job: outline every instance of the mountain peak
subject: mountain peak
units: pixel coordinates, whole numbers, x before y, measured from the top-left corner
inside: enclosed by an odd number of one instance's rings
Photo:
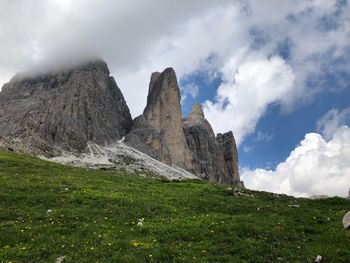
[[[198,122],[206,120],[205,119],[204,113],[202,107],[199,103],[195,103],[192,107],[192,109],[188,117],[189,120],[194,122]]]
[[[108,74],[110,73],[107,64],[103,59],[99,58],[93,58],[93,59],[78,61],[80,62],[63,63],[60,65],[50,65],[45,63],[35,66],[31,69],[20,72],[16,74],[11,78],[10,82],[21,82],[31,80],[49,78],[56,75],[63,75],[68,74],[73,71],[95,71],[104,72]]]
[[[107,64],[102,60],[95,60],[55,73],[49,73],[12,80],[4,86],[3,90],[0,94],[0,123],[7,123],[0,126],[0,138],[10,143],[13,138],[20,139],[23,143],[22,151],[27,152],[53,153],[57,150],[58,154],[61,150],[82,152],[86,147],[89,141],[101,144],[105,144],[121,138],[131,129],[132,121],[130,113],[123,96],[116,83],[109,73]],[[14,148],[19,147],[20,143],[8,147]]]
[[[171,103],[180,104],[180,93],[178,84],[176,74],[173,68],[169,67],[160,72],[156,72],[152,73],[150,80],[149,87],[149,92],[147,98],[147,105],[144,111],[144,113],[152,111],[152,109],[157,101],[159,101],[159,97],[165,92],[169,93],[172,98],[168,101]]]

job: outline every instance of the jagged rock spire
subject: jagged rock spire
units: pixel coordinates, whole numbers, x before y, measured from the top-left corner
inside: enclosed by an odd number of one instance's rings
[[[187,146],[185,137],[183,132],[180,100],[181,100],[179,88],[175,72],[173,68],[166,68],[162,73],[156,72],[152,74],[149,86],[149,93],[147,99],[147,104],[142,115],[135,120],[133,130],[127,138],[127,142],[133,146],[168,164],[175,165],[191,170],[192,164],[192,154]]]
[[[226,163],[226,168],[230,178],[231,178],[235,181],[239,182],[240,180],[238,166],[238,156],[236,144],[232,131],[230,131],[223,134],[219,133],[216,138],[220,145],[223,150],[225,163]]]
[[[199,103],[197,103],[192,106],[192,109],[188,117],[189,122],[190,121],[197,122],[204,121],[205,119],[204,113],[202,107]]]

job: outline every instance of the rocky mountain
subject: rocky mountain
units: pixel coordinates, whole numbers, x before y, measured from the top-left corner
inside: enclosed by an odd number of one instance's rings
[[[16,76],[8,83],[4,85],[0,94],[0,143],[10,148],[29,153],[51,155],[59,155],[62,150],[81,152],[86,148],[88,141],[103,145],[116,141],[126,134],[131,129],[132,119],[128,107],[121,92],[113,78],[109,74],[107,64],[101,60],[97,60],[60,73],[41,75],[34,77]]]
[[[132,129],[126,138],[126,143],[139,150],[157,159],[170,165],[175,165],[183,168],[195,174],[204,179],[220,183],[242,185],[238,172],[238,161],[236,145],[232,132],[215,135],[209,122],[205,119],[203,111],[199,104],[194,105],[191,112],[187,118],[182,118],[181,114],[180,93],[175,72],[172,68],[167,68],[162,73],[156,72],[152,74],[150,81],[146,107],[142,115],[138,116],[133,122]]]
[[[111,167],[122,165],[123,156],[129,160],[133,159],[132,169],[143,169],[146,165],[164,177],[171,172],[171,178],[190,178],[195,174],[201,178],[220,183],[242,185],[239,179],[237,151],[232,132],[215,135],[199,104],[194,105],[189,117],[181,118],[181,96],[175,72],[171,67],[161,72],[153,73],[150,80],[147,104],[142,115],[132,120],[128,107],[121,92],[109,71],[106,63],[100,59],[66,70],[34,76],[17,75],[9,83],[5,84],[0,94],[0,147],[46,157],[53,157],[53,160],[80,165],[89,166],[93,164]],[[165,168],[165,165],[170,166],[174,169]],[[157,160],[165,164],[160,166]],[[161,167],[160,172],[154,167]]]

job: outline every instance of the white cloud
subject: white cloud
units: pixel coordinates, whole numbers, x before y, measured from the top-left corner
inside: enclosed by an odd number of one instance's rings
[[[245,154],[249,153],[253,151],[253,147],[251,146],[249,146],[245,145],[244,147],[243,145],[243,150]]]
[[[241,64],[232,80],[224,83],[218,88],[216,102],[206,101],[204,108],[206,117],[214,126],[217,131],[232,130],[235,135],[236,141],[239,144],[244,138],[244,136],[254,131],[256,123],[266,110],[268,105],[272,103],[281,101],[292,91],[295,77],[292,69],[284,60],[277,56],[274,56],[269,59],[263,58],[252,59]]]
[[[268,105],[272,103],[279,103],[284,113],[291,111],[298,105],[311,102],[316,94],[338,91],[344,87],[344,80],[336,73],[350,67],[350,63],[346,62],[339,67],[332,65],[332,61],[337,61],[349,56],[346,50],[350,45],[350,5],[346,4],[337,11],[339,1],[286,1],[282,2],[277,0],[259,1],[248,1],[247,16],[241,16],[238,25],[241,33],[237,38],[239,49],[236,44],[219,66],[224,82],[217,91],[217,96],[206,103],[205,112],[217,132],[223,132],[232,129],[239,144],[247,134],[254,132],[257,121],[263,116]],[[255,89],[266,94],[266,97],[247,96],[247,92],[244,87],[240,86],[236,78],[240,77],[243,67],[249,63],[254,69],[254,59],[259,64],[262,58],[268,61],[276,52],[281,45],[286,45],[283,51],[288,53],[285,59],[280,58],[286,73],[279,76],[281,68],[274,68],[277,72],[273,83],[263,85],[259,82],[254,84],[254,80],[261,78],[261,72],[252,70],[249,76],[245,74]],[[325,80],[323,74],[326,72],[334,75],[335,81],[331,84]],[[252,28],[257,36],[250,35]],[[279,88],[275,89],[270,85],[278,85]],[[273,68],[268,62],[265,67]],[[280,11],[274,10],[277,5]]]
[[[326,114],[319,119],[316,126],[317,126],[317,130],[321,132],[326,139],[330,139],[332,135],[338,128],[339,127],[344,125],[348,123],[350,123],[350,107],[341,110],[337,109],[333,109],[329,110]]]
[[[259,169],[251,170],[247,168],[242,168],[241,175],[247,187],[253,189],[262,190],[299,196],[306,196],[322,194],[332,195],[346,196],[350,187],[350,128],[346,125],[350,120],[350,108],[345,108],[341,110],[337,109],[331,109],[317,121],[317,129],[323,134],[313,133],[305,134],[305,139],[292,151],[287,159],[276,166],[276,170]],[[261,133],[260,138],[265,138],[265,134]],[[257,137],[259,138],[259,130]]]
[[[256,136],[253,140],[259,142],[268,142],[272,140],[274,136],[273,134],[266,133],[259,131],[257,131],[257,135]]]
[[[255,169],[256,170],[242,169],[241,173],[241,177],[244,181],[247,188],[261,190],[298,196],[306,196],[324,194],[332,196],[336,195],[346,197],[350,186],[350,128],[347,126],[342,126],[336,130],[331,139],[327,142],[320,134],[314,133],[306,134],[304,140],[293,150],[285,161],[278,164],[275,170]]]
[[[184,102],[188,97],[189,96],[193,99],[197,97],[199,93],[199,87],[196,85],[192,83],[189,83],[182,87],[180,87],[181,93],[181,103],[185,103]]]

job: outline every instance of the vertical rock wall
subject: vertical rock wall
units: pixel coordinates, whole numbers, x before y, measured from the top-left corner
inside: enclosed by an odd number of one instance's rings
[[[220,145],[222,150],[223,150],[223,156],[225,163],[227,175],[231,178],[234,184],[239,184],[240,180],[238,166],[238,156],[237,149],[234,137],[232,132],[230,131],[228,132],[223,134],[219,133],[216,138],[216,139]]]
[[[175,72],[172,68],[167,68],[161,73],[153,73],[151,78],[147,100],[147,105],[143,113],[144,116],[150,126],[160,134],[160,160],[168,164],[175,165],[191,170],[192,166],[192,155],[186,143],[186,140],[183,132],[180,99],[181,101],[180,93]]]

